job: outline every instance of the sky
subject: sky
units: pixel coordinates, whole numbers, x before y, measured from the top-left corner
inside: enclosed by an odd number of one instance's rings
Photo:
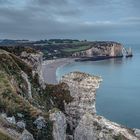
[[[140,0],[0,0],[0,39],[8,38],[9,39],[26,39],[35,40],[55,38],[64,38],[77,39],[84,40],[84,39],[91,40],[107,40],[118,41],[124,43],[140,43]]]

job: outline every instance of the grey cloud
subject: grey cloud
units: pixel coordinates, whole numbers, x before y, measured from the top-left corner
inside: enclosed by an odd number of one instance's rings
[[[10,3],[10,1],[8,0],[0,0],[0,4]]]
[[[43,4],[47,5],[51,5],[52,4],[57,5],[57,3],[60,7],[61,3],[63,6],[63,4],[67,4],[68,1],[66,0],[34,0],[32,1],[39,3],[37,4],[45,5]]]
[[[81,10],[77,8],[78,9],[62,9],[57,11],[58,14],[65,16],[74,16],[81,15],[82,11]]]
[[[136,10],[134,7],[134,3],[137,4],[131,0],[126,0],[125,2],[120,0],[116,1],[117,0],[108,1],[110,0],[76,0],[78,1],[70,0],[26,0],[26,7],[19,8],[15,3],[14,8],[12,8],[7,6],[5,7],[0,6],[0,29],[1,33],[0,36],[3,38],[16,38],[23,39],[21,38],[32,39],[55,38],[74,38],[96,40],[104,39],[105,40],[126,40],[131,37],[132,37],[131,41],[136,40],[140,34],[140,17],[138,12],[136,15]],[[5,2],[2,0],[0,0],[0,3]],[[140,5],[138,2],[137,5]]]
[[[0,17],[4,17],[7,18],[12,21],[13,20],[17,20],[15,21],[27,19],[25,20],[29,19],[28,20],[31,18],[32,14],[30,12],[30,15],[29,13],[27,17],[27,13],[22,11],[23,10],[18,10],[6,8],[0,8]]]
[[[122,18],[122,22],[126,23],[139,24],[140,24],[140,17],[128,17],[123,19]]]

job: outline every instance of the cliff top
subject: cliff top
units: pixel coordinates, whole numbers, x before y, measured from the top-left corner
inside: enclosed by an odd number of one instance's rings
[[[64,111],[64,100],[69,103],[72,99],[68,91],[64,89],[63,88],[63,84],[56,85],[45,85],[45,89],[43,89],[39,83],[39,77],[38,68],[36,72],[34,68],[34,67],[31,65],[36,64],[35,66],[37,67],[41,65],[41,56],[37,54],[32,54],[31,52],[27,53],[28,52],[24,53],[21,52],[20,54],[24,54],[24,56],[17,55],[14,53],[9,52],[0,49],[0,105],[0,116],[4,113],[6,117],[2,118],[5,120],[10,119],[14,118],[14,127],[10,127],[11,122],[9,123],[8,121],[8,124],[9,128],[5,127],[5,125],[1,126],[4,122],[0,120],[0,137],[3,130],[6,136],[8,136],[12,137],[10,133],[11,131],[15,132],[20,131],[19,135],[24,134],[24,128],[20,129],[17,125],[20,124],[28,130],[33,135],[35,139],[48,139],[52,139],[52,123],[49,119],[50,110],[54,109],[52,108],[57,108],[63,111]],[[39,130],[40,128],[41,126],[41,130]],[[5,130],[10,130],[8,131]],[[12,138],[15,139],[17,138]]]
[[[63,76],[62,79],[68,78],[68,79],[73,81],[76,82],[80,82],[80,83],[85,81],[83,80],[89,80],[87,79],[91,80],[95,81],[93,80],[101,81],[102,81],[102,80],[101,76],[96,76],[81,72],[75,71],[76,72],[72,72]]]

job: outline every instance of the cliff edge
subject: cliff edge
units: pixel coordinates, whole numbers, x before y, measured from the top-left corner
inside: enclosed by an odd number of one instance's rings
[[[12,49],[12,51],[7,48],[4,50],[0,48],[0,60],[1,58],[0,65],[0,140],[52,140],[53,138],[52,132],[55,124],[53,119],[48,116],[53,116],[53,113],[56,112],[55,116],[60,115],[56,118],[63,118],[64,106],[64,99],[67,103],[73,100],[71,96],[70,97],[69,91],[66,90],[65,86],[68,87],[64,84],[52,85],[45,84],[42,80],[40,71],[42,63],[41,58],[42,60],[42,53],[34,51],[29,53],[28,48],[23,49],[19,52],[20,46],[19,49]]]
[[[72,55],[75,57],[93,58],[101,58],[99,57],[108,58],[119,57],[123,57],[123,45],[119,43],[115,42],[105,41],[102,42],[100,41],[96,42],[94,42],[89,49],[82,51],[76,52]]]
[[[96,101],[96,89],[99,88],[100,82],[102,81],[101,77],[93,76],[84,73],[78,72],[73,72],[63,76],[61,82],[67,83],[68,84],[71,96],[74,98],[72,102],[68,104],[65,104],[65,109],[68,126],[67,130],[68,136],[69,137],[73,138],[75,140],[136,140],[140,139],[134,133],[134,131],[118,124],[110,121],[101,116],[96,115],[96,105],[95,107]]]

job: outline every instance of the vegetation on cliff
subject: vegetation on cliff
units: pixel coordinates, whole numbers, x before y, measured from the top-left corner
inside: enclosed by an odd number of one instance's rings
[[[37,50],[38,49],[44,53],[45,60],[46,59],[59,58],[66,57],[76,56],[73,54],[77,53],[76,57],[81,57],[83,52],[85,55],[87,50],[93,49],[92,50],[93,56],[101,55],[100,56],[108,55],[109,51],[112,47],[114,45],[121,46],[121,44],[116,42],[108,41],[90,41],[92,42],[86,41],[80,41],[76,42],[72,42],[62,43],[57,43],[45,44],[34,46]],[[120,49],[119,51],[119,55],[122,55]],[[89,56],[87,55],[86,55],[87,57]]]
[[[49,113],[53,108],[57,108],[63,111],[64,109],[64,100],[69,103],[72,99],[68,91],[63,84],[57,85],[46,85],[46,88],[44,89],[39,85],[38,76],[37,72],[34,76],[32,73],[32,68],[20,58],[20,54],[18,50],[10,49],[9,48],[4,50],[0,49],[0,60],[1,58],[0,65],[0,113],[6,113],[8,117],[10,117],[14,116],[17,122],[23,120],[26,124],[26,129],[33,135],[36,140],[40,140],[52,139],[52,123],[49,119]],[[35,121],[40,117],[38,116],[42,116],[45,120],[46,125],[40,129],[39,130],[35,124]],[[28,80],[31,84],[31,90],[32,98],[29,98],[29,92],[27,87],[28,85]],[[22,118],[19,117],[18,113],[22,114]],[[0,135],[4,135],[2,137],[5,135],[1,132],[1,128],[0,130]],[[25,49],[20,49],[22,53],[22,50],[26,51]],[[30,52],[28,48],[27,51],[28,54]],[[23,76],[27,75],[27,79]],[[7,138],[8,136],[10,134],[7,134]],[[38,53],[36,52],[34,51],[34,53]],[[9,140],[11,139],[6,138]]]
[[[116,46],[121,46],[121,44],[116,42],[110,41],[85,41],[87,40],[81,41],[77,40],[63,39],[51,39],[49,40],[43,40],[27,43],[22,43],[18,45],[18,42],[14,47],[8,46],[10,47],[2,47],[1,45],[1,48],[11,52],[17,55],[20,55],[20,53],[26,50],[29,53],[36,53],[36,51],[37,50],[43,52],[44,54],[44,59],[50,59],[68,57],[72,57],[77,56],[75,57],[80,57],[86,54],[87,58],[89,55],[85,53],[92,48],[93,48],[92,50],[93,56],[101,55],[100,56],[108,55],[109,49],[112,48],[113,44],[118,45]],[[117,55],[122,55],[120,50],[119,49]],[[30,46],[30,48],[28,47],[25,46]],[[35,51],[34,48],[36,49],[36,50]],[[76,56],[75,54],[76,52]],[[24,47],[21,47],[22,46]]]

